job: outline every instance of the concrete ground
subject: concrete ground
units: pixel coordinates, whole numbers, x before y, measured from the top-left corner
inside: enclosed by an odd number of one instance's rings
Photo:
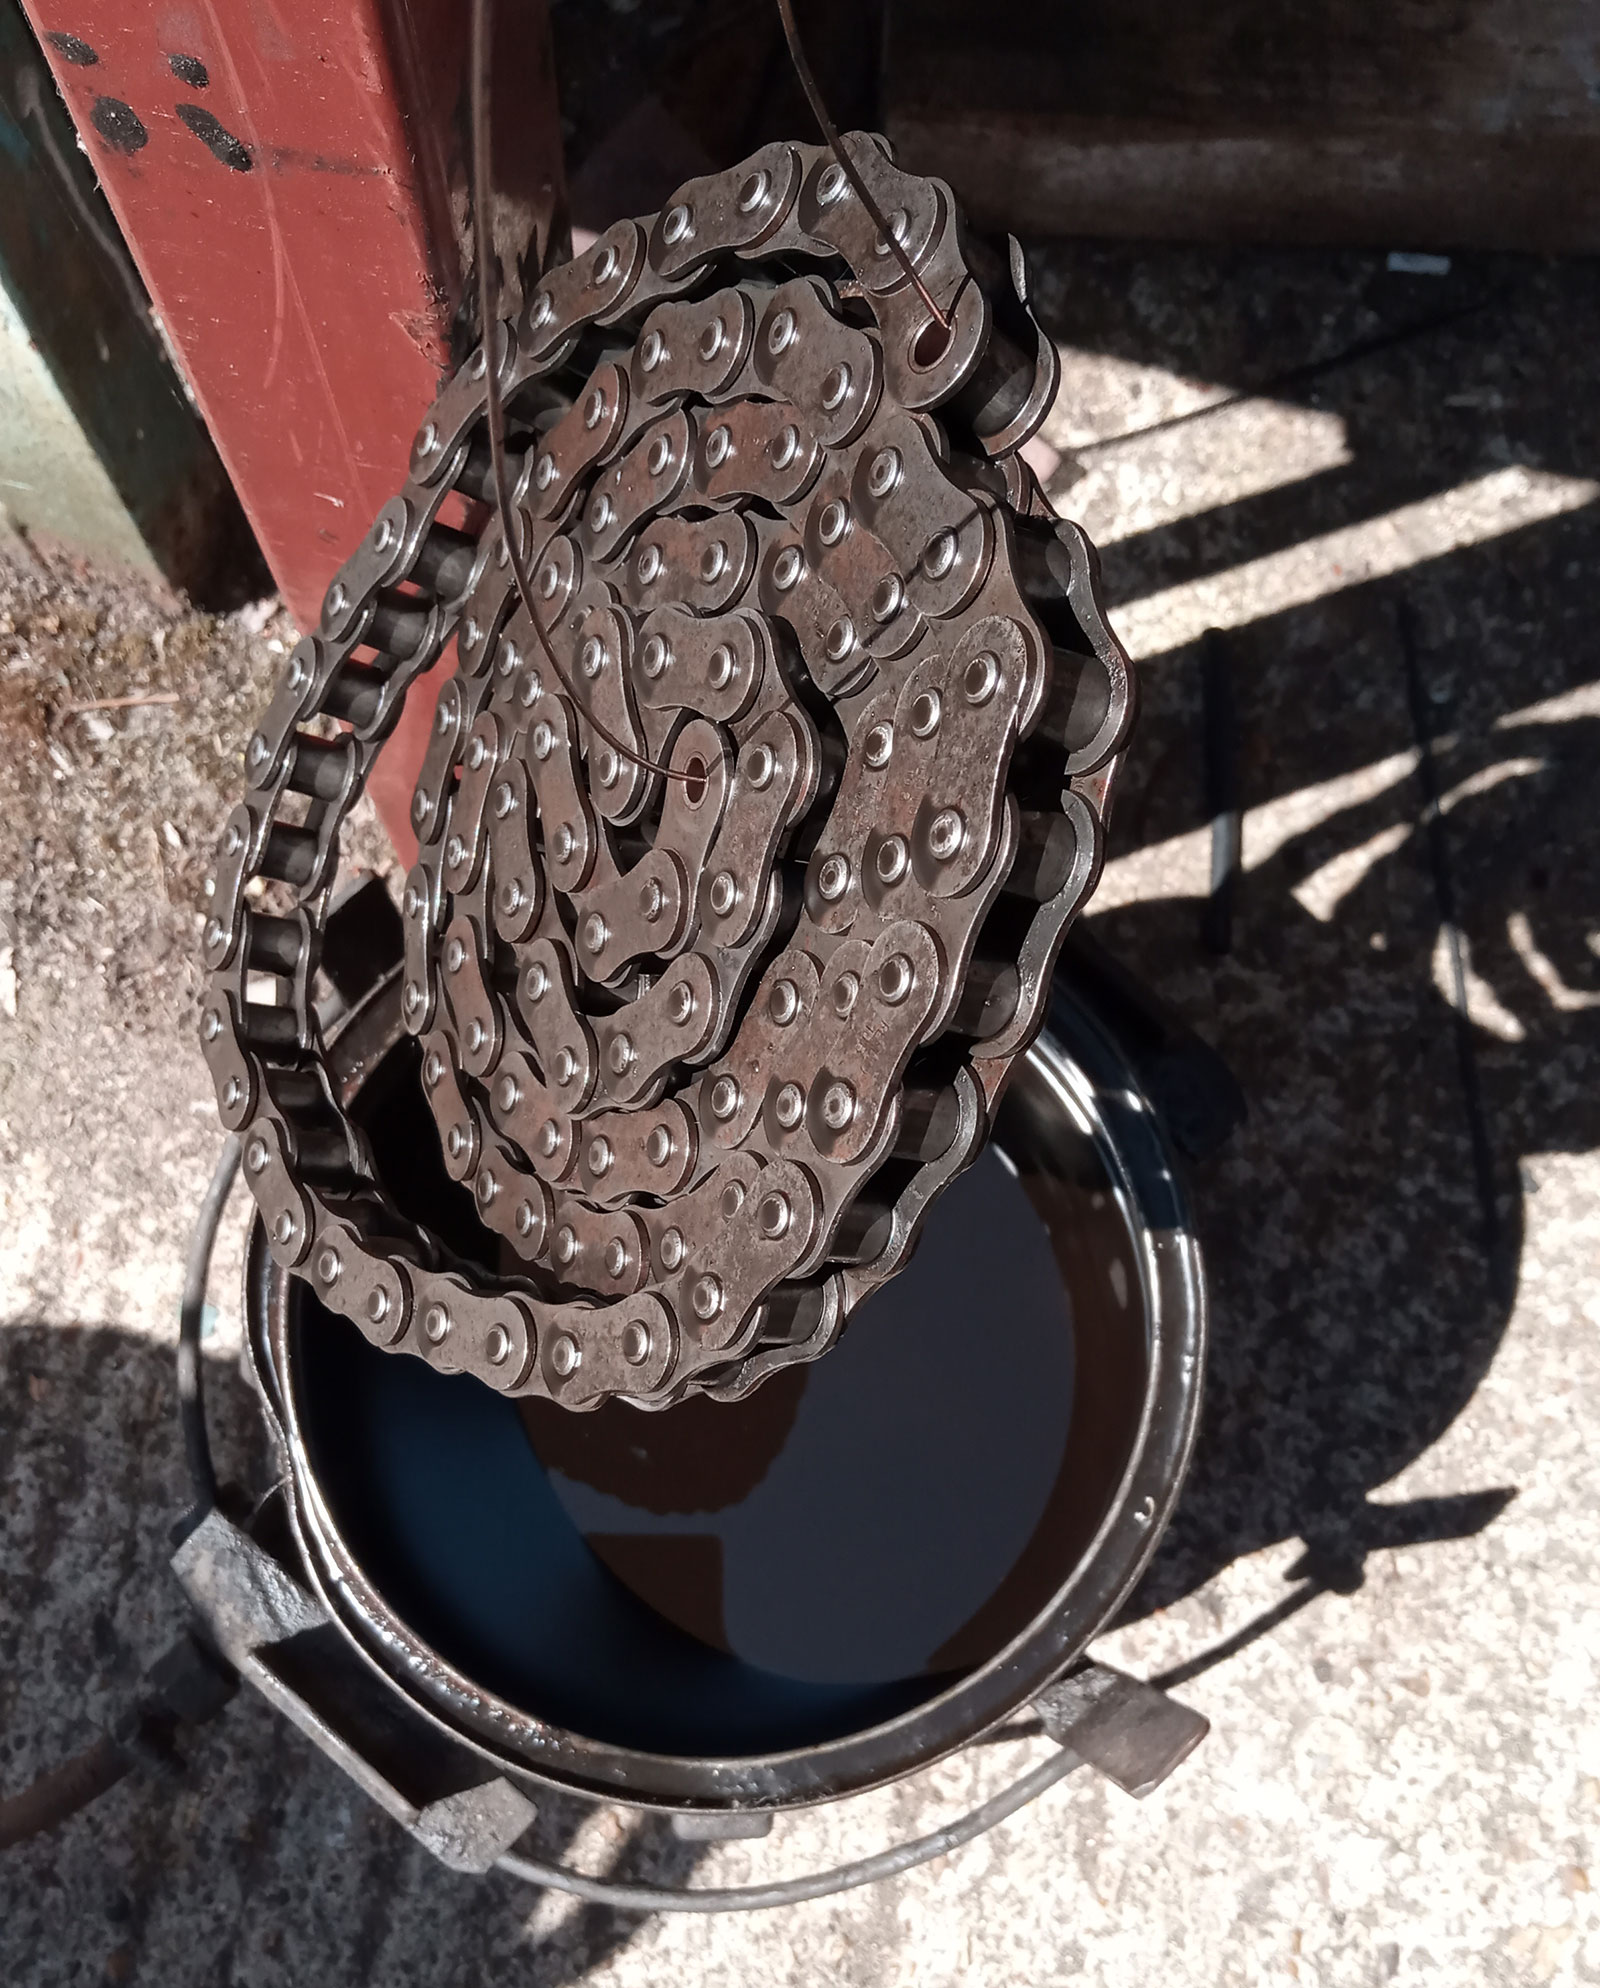
[[[1143,1588],[1101,1652],[1174,1686],[1214,1722],[1203,1749],[1142,1806],[1082,1773],[984,1840],[897,1882],[772,1916],[638,1920],[443,1871],[252,1697],[196,1738],[182,1786],[132,1779],[52,1837],[0,1857],[0,1976],[20,1984],[660,1983],[1017,1984],[1525,1984],[1599,1981],[1600,1467],[1581,1404],[1600,1400],[1600,886],[1594,578],[1600,542],[1600,270],[1476,257],[1437,277],[1389,273],[1381,256],[1072,248],[1041,254],[1038,290],[1067,354],[1055,492],[1102,543],[1112,615],[1145,665],[1146,699],[1094,927],[1226,1053],[1250,1093],[1250,1124],[1195,1180],[1216,1312],[1204,1434],[1187,1494]],[[181,1620],[164,1544],[183,1497],[170,1360],[183,1245],[219,1134],[191,1031],[197,886],[248,721],[289,632],[278,617],[175,617],[124,584],[39,563],[14,546],[0,582],[0,1747],[4,1791],[88,1741]],[[689,1852],[639,1825],[548,1810],[540,1837],[594,1869],[728,1882],[811,1868],[929,1826],[1013,1773],[1046,1743],[1025,1738],[979,1749],[891,1792],[781,1824],[768,1842]],[[1238,702],[1246,824],[1232,951],[1215,957],[1197,939],[1206,874],[1197,641],[1216,626]],[[226,1468],[261,1468],[235,1354],[238,1221],[219,1255],[210,1381]],[[98,712],[69,707],[116,695],[168,699]],[[383,861],[369,823],[357,860]]]

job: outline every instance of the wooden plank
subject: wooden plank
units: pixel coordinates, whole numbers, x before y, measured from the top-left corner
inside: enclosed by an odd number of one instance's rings
[[[1307,8],[1293,0],[1230,0],[1182,5],[1153,0],[998,0],[977,10],[963,0],[892,0],[886,76],[887,124],[907,168],[948,177],[978,224],[1036,233],[1591,252],[1600,249],[1600,11],[1588,0],[1405,0],[1382,8],[1351,0]]]

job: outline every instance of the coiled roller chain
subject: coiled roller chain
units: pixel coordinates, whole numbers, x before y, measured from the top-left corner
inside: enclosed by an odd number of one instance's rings
[[[204,1049],[277,1258],[380,1346],[579,1409],[616,1395],[658,1408],[694,1389],[729,1398],[832,1345],[853,1306],[905,1262],[934,1198],[979,1151],[1006,1075],[1039,1027],[1060,938],[1097,879],[1110,780],[1133,714],[1131,670],[1098,610],[1095,553],[1077,527],[1057,520],[1016,452],[1051,404],[1058,361],[1028,311],[1022,264],[967,236],[946,185],[898,172],[880,137],[844,141],[947,325],[930,316],[828,151],[779,143],[729,173],[688,183],[656,218],[623,221],[545,280],[448,383],[415,439],[407,483],[338,575],[246,752],[248,791],[225,825],[205,931]],[[319,938],[345,817],[412,685],[454,637],[459,668],[444,686],[412,810],[421,853],[406,882],[404,1011],[450,1174],[474,1195],[485,1246],[469,1263],[401,1215],[324,1070],[316,1014]],[[495,514],[484,396],[494,365],[506,412],[513,509],[544,638],[529,624]]]

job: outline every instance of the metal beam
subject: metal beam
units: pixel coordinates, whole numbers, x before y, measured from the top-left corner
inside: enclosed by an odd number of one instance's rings
[[[455,0],[273,0],[245,9],[205,0],[174,6],[131,0],[24,0],[60,88],[287,604],[302,627],[314,626],[327,578],[354,547],[404,470],[410,437],[451,363],[465,270],[467,10]],[[517,251],[531,234],[542,254],[562,212],[560,140],[545,4],[538,0],[507,21],[496,64],[516,85],[499,126],[495,168],[508,308],[518,293]],[[375,791],[397,841],[409,842],[403,799],[428,713],[415,708]]]

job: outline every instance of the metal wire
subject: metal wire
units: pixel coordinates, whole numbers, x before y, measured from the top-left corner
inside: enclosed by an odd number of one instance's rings
[[[54,1828],[98,1798],[125,1777],[135,1763],[135,1754],[104,1734],[81,1753],[44,1774],[16,1795],[0,1798],[0,1852]]]
[[[177,1391],[186,1460],[194,1496],[193,1506],[184,1523],[184,1531],[191,1531],[214,1508],[218,1489],[205,1420],[200,1336],[211,1259],[221,1219],[235,1181],[240,1163],[240,1139],[232,1134],[226,1140],[199,1211],[191,1238],[180,1307],[177,1364]]]
[[[503,538],[520,601],[553,673],[594,732],[623,758],[649,772],[693,786],[697,776],[644,757],[614,734],[587,705],[556,656],[535,605],[531,582],[523,560],[506,477],[503,407],[493,335],[498,322],[494,249],[490,222],[491,166],[489,83],[492,48],[492,0],[473,0],[471,49],[472,201],[481,329],[484,352],[488,434],[493,483]]]
[[[1082,1763],[1070,1749],[1063,1748],[1006,1789],[939,1831],[832,1869],[766,1885],[695,1889],[592,1878],[563,1867],[507,1853],[498,1859],[496,1867],[530,1883],[623,1911],[711,1913],[773,1909],[837,1893],[896,1875],[964,1845],[1028,1804]]]
[[[917,272],[911,260],[843,146],[807,60],[789,0],[775,0],[795,73],[825,140],[860,201],[923,304],[948,338],[952,327],[951,319],[934,301]]]

